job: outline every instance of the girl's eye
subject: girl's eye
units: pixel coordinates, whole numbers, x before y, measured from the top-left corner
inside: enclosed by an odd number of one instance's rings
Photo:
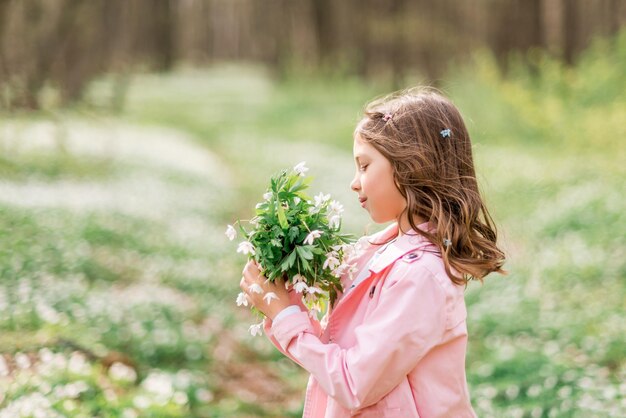
[[[359,169],[361,171],[365,171],[365,168],[369,165],[367,164],[360,166]]]

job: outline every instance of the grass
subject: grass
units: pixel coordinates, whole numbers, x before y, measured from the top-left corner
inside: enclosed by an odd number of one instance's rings
[[[15,414],[22,404],[37,405],[51,417],[54,410],[62,416],[188,417],[300,416],[307,375],[281,356],[266,340],[247,336],[247,325],[255,318],[234,306],[243,260],[223,234],[227,222],[249,217],[271,173],[305,159],[315,178],[313,192],[328,191],[346,206],[344,224],[349,232],[361,235],[370,222],[347,186],[353,174],[351,131],[365,101],[388,91],[384,87],[345,80],[292,77],[279,86],[259,67],[223,66],[205,70],[182,69],[170,75],[139,74],[133,77],[125,110],[117,116],[98,109],[107,99],[108,79],[95,83],[88,96],[91,104],[58,113],[52,118],[64,133],[62,142],[47,128],[50,118],[44,114],[1,118],[3,155],[0,161],[0,348],[0,414]],[[624,169],[625,60],[626,36],[594,45],[573,69],[536,54],[533,70],[514,62],[508,75],[501,74],[488,54],[479,54],[471,67],[451,74],[444,89],[461,108],[472,134],[477,171],[487,204],[498,224],[510,276],[488,276],[484,287],[472,282],[467,291],[469,342],[467,372],[473,404],[480,417],[560,417],[617,416],[625,414],[624,314],[626,266]]]

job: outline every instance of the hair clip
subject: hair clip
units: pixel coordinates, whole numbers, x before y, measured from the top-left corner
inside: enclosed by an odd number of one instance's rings
[[[451,135],[451,130],[449,129],[444,129],[440,131],[440,134],[442,138],[450,137]]]
[[[449,247],[452,243],[450,239],[446,238],[443,240],[443,244],[445,247]]]
[[[383,121],[385,121],[386,122],[392,118],[392,114],[391,113],[387,113],[382,117]]]

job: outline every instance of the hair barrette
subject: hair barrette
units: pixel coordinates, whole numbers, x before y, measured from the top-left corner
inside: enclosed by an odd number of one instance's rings
[[[449,129],[444,129],[440,131],[440,134],[442,138],[451,137],[451,130]]]
[[[445,247],[449,247],[452,243],[450,239],[446,238],[443,240],[443,244]]]
[[[387,122],[388,121],[392,118],[392,114],[391,113],[387,113],[382,117],[383,121]]]

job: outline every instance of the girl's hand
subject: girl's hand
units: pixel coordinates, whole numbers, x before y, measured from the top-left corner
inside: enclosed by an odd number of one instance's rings
[[[287,307],[291,304],[284,280],[278,277],[273,283],[266,279],[261,273],[256,261],[252,260],[245,265],[242,273],[243,275],[240,284],[241,289],[246,295],[248,302],[254,306],[265,315],[272,320],[282,309]]]

